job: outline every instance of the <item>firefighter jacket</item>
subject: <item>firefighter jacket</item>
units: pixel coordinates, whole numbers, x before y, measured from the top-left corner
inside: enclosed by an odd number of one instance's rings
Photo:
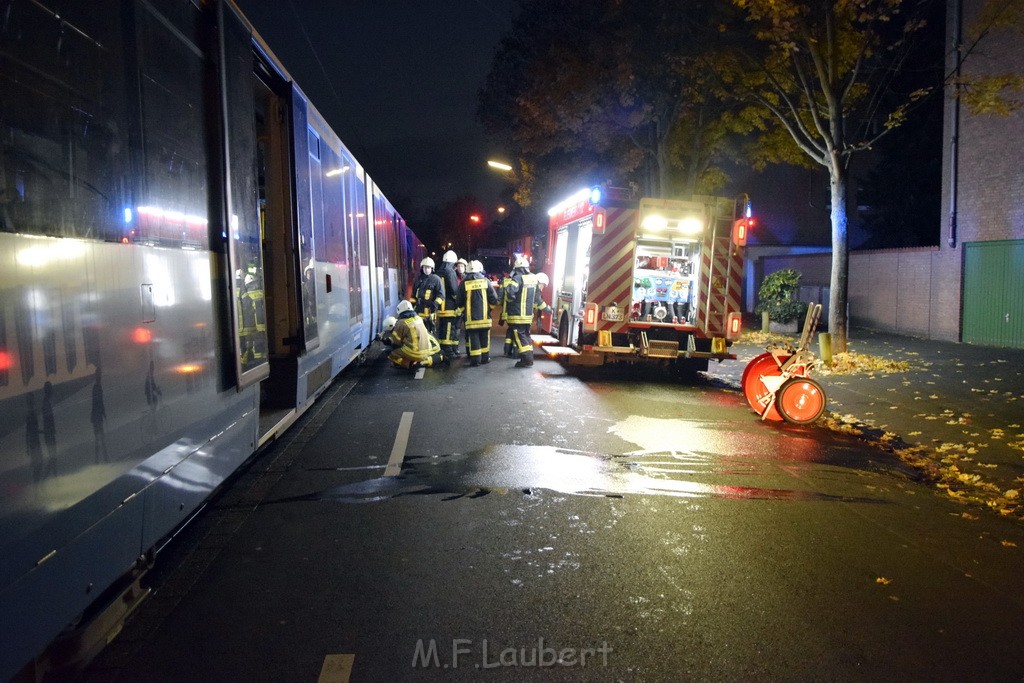
[[[512,275],[512,282],[505,287],[505,319],[511,325],[532,323],[534,312],[546,310],[547,306],[541,297],[537,276],[524,270],[516,269]]]
[[[443,282],[436,273],[426,274],[421,272],[413,286],[413,294],[412,301],[415,311],[422,317],[430,316],[441,306],[445,296]]]
[[[489,279],[480,273],[467,273],[460,288],[458,299],[458,307],[463,310],[466,330],[472,329],[489,328],[491,324],[490,307],[498,303],[497,294]]]
[[[448,263],[442,262],[442,263],[436,274],[444,286],[444,295],[441,301],[440,310],[442,315],[448,314],[454,316],[457,305],[457,300],[459,296],[459,284],[458,279],[453,267]]]
[[[403,356],[414,361],[425,361],[435,354],[440,352],[440,346],[436,339],[428,332],[422,320],[412,312],[406,312],[400,316],[390,334],[385,341]]]
[[[513,280],[511,275],[505,275],[501,282],[501,320],[507,319],[508,301],[509,300],[508,293],[508,288],[512,285]]]

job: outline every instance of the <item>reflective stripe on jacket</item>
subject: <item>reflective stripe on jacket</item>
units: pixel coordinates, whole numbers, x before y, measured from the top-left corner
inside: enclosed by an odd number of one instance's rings
[[[427,330],[422,319],[414,316],[400,318],[396,323],[390,335],[390,343],[404,355],[418,361],[426,360],[436,353],[440,352],[440,346],[438,342]]]
[[[477,273],[467,274],[461,286],[459,294],[459,307],[463,309],[463,314],[465,322],[465,329],[472,329],[491,328],[490,306],[498,303],[497,295],[489,280],[483,275]]]
[[[414,308],[419,315],[424,317],[430,315],[439,308],[444,299],[444,285],[442,280],[434,273],[427,275],[421,273],[414,284],[413,293],[413,300]]]
[[[510,324],[528,324],[532,322],[534,312],[546,310],[547,306],[541,297],[538,283],[537,276],[529,272],[521,273],[517,271],[512,276],[513,282],[506,289],[506,304],[505,319]]]

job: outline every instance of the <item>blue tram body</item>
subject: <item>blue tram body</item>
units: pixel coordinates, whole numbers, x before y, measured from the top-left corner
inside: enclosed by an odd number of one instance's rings
[[[0,21],[0,396],[0,680],[13,677],[125,576],[145,565],[163,541],[263,444],[287,428],[344,368],[365,354],[384,318],[405,294],[424,247],[234,6],[222,0],[105,0],[57,5],[43,0],[10,0]]]

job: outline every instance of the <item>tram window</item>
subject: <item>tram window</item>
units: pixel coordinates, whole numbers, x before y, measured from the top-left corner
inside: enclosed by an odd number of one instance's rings
[[[208,173],[205,146],[205,127],[207,103],[204,93],[204,59],[196,46],[168,29],[162,18],[145,12],[140,33],[143,147],[145,172],[141,198],[130,226],[130,239],[137,242],[205,249],[208,245]]]
[[[126,103],[132,101],[126,90],[120,5],[116,3],[71,3],[61,7],[59,16],[44,3],[14,0],[5,4],[4,19],[0,24],[0,55],[4,55],[0,107],[0,231],[102,239],[119,239],[128,193],[124,181],[129,155]]]
[[[366,213],[365,186],[353,158],[346,153],[342,153],[343,162],[350,167],[345,184],[346,231],[349,237],[349,264],[350,317],[355,318],[362,314],[362,304],[361,265],[367,264],[366,249]]]
[[[322,168],[324,172],[323,202],[324,206],[323,235],[321,241],[324,260],[338,265],[346,262],[345,206],[343,193],[344,177],[350,170],[342,164],[338,155],[331,148],[324,146],[324,161]]]

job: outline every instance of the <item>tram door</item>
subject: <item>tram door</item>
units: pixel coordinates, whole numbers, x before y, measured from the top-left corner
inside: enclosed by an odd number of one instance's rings
[[[286,83],[275,83],[270,72],[260,73],[258,68],[254,80],[256,163],[262,252],[265,266],[266,319],[270,377],[262,383],[261,408],[290,408],[295,406],[295,385],[298,356],[304,351],[302,323],[303,318],[296,283],[300,280],[294,255],[298,252],[292,222],[292,157],[290,149],[290,107]]]

